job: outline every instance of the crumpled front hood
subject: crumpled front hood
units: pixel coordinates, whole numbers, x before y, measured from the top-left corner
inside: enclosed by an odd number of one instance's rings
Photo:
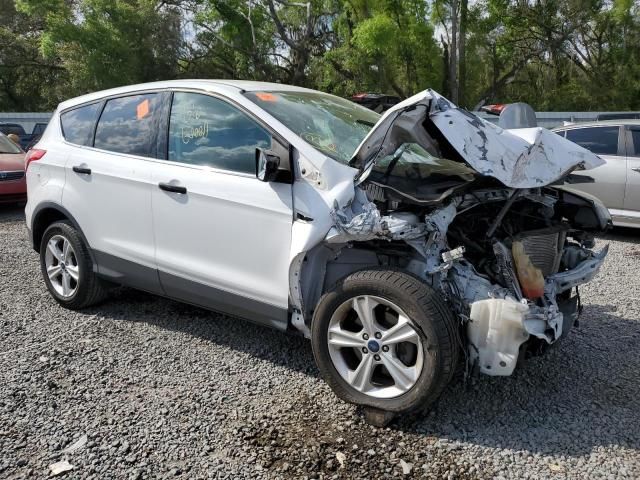
[[[361,173],[357,178],[358,184],[364,180],[377,160],[395,152],[404,143],[417,143],[428,151],[438,150],[453,152],[480,174],[493,177],[512,188],[530,188],[548,185],[562,178],[578,166],[589,169],[602,165],[604,161],[589,151],[544,128],[502,129],[456,106],[432,90],[426,90],[405,100],[386,112],[361,143],[352,157],[350,165],[360,169]],[[443,138],[437,140],[433,130],[429,134],[428,129],[435,129]]]

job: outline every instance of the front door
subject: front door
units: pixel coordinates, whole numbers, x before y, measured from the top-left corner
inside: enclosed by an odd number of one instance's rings
[[[153,173],[152,207],[156,249],[156,261],[162,285],[168,296],[282,328],[286,327],[288,308],[289,274],[289,258],[292,222],[292,189],[290,184],[259,181],[255,176],[255,148],[272,148],[274,140],[265,128],[243,111],[219,98],[199,93],[174,92],[169,119],[167,162],[159,162]]]

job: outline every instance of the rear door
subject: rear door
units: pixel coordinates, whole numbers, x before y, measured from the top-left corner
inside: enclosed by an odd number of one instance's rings
[[[627,163],[624,142],[624,132],[622,127],[615,125],[605,125],[601,126],[594,126],[574,128],[566,130],[566,138],[600,156],[606,164],[586,171],[575,171],[575,175],[581,175],[594,178],[595,182],[575,184],[570,187],[595,195],[610,209],[622,209],[624,203],[627,172]]]
[[[66,182],[63,193],[63,204],[76,219],[92,249],[98,264],[99,273],[118,282],[155,293],[162,293],[155,265],[151,204],[153,158],[157,156],[157,135],[164,93],[152,92],[112,98],[84,110],[77,109],[62,113],[61,119],[65,138],[73,147],[66,163]]]
[[[635,224],[640,224],[640,125],[636,125],[627,127],[627,144],[628,154],[627,161],[628,169],[624,203],[624,210],[626,210],[631,222]]]
[[[156,260],[163,288],[169,296],[285,329],[288,315],[289,263],[292,222],[292,184],[260,181],[255,177],[255,151],[257,147],[278,150],[283,162],[288,160],[288,152],[259,121],[225,99],[199,93],[176,91],[173,96],[169,119],[167,146],[167,162],[159,162],[153,173],[152,205],[156,247]]]

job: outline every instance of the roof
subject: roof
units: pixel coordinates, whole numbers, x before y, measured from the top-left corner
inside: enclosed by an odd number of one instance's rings
[[[185,88],[219,92],[237,93],[241,91],[314,91],[301,87],[276,83],[251,81],[245,80],[226,80],[222,79],[218,80],[208,79],[186,79],[184,80],[175,80],[145,83],[126,86],[100,91],[77,97],[65,101],[60,104],[60,108],[63,109],[109,96],[125,94],[129,92],[170,88]]]
[[[605,126],[609,125],[612,126],[629,125],[640,126],[640,119],[619,119],[615,120],[611,120],[593,121],[587,122],[571,123],[566,125],[558,126],[552,130],[563,130],[568,129],[588,127],[597,126]]]

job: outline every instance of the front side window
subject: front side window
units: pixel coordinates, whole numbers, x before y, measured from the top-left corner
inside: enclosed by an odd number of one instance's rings
[[[155,144],[158,127],[158,118],[161,106],[161,95],[156,93],[135,95],[108,100],[98,122],[95,138],[94,147],[119,153],[150,157],[155,157]]]
[[[95,103],[67,111],[61,114],[60,118],[64,137],[68,142],[79,145],[86,146],[91,145],[96,118],[100,104]]]
[[[233,106],[215,97],[194,93],[174,92],[170,116],[168,160],[187,164],[208,166],[225,170],[247,173],[255,173],[255,156],[256,148],[271,148],[271,135],[246,114]]]
[[[371,129],[379,119],[380,115],[368,109],[347,100],[331,95],[319,92],[308,91],[257,91],[244,94],[264,110],[276,118],[304,140],[331,158],[347,165],[356,149]]]
[[[608,126],[606,127],[591,127],[579,128],[567,130],[566,138],[571,141],[585,148],[598,155],[618,155],[618,148],[619,126]]]

